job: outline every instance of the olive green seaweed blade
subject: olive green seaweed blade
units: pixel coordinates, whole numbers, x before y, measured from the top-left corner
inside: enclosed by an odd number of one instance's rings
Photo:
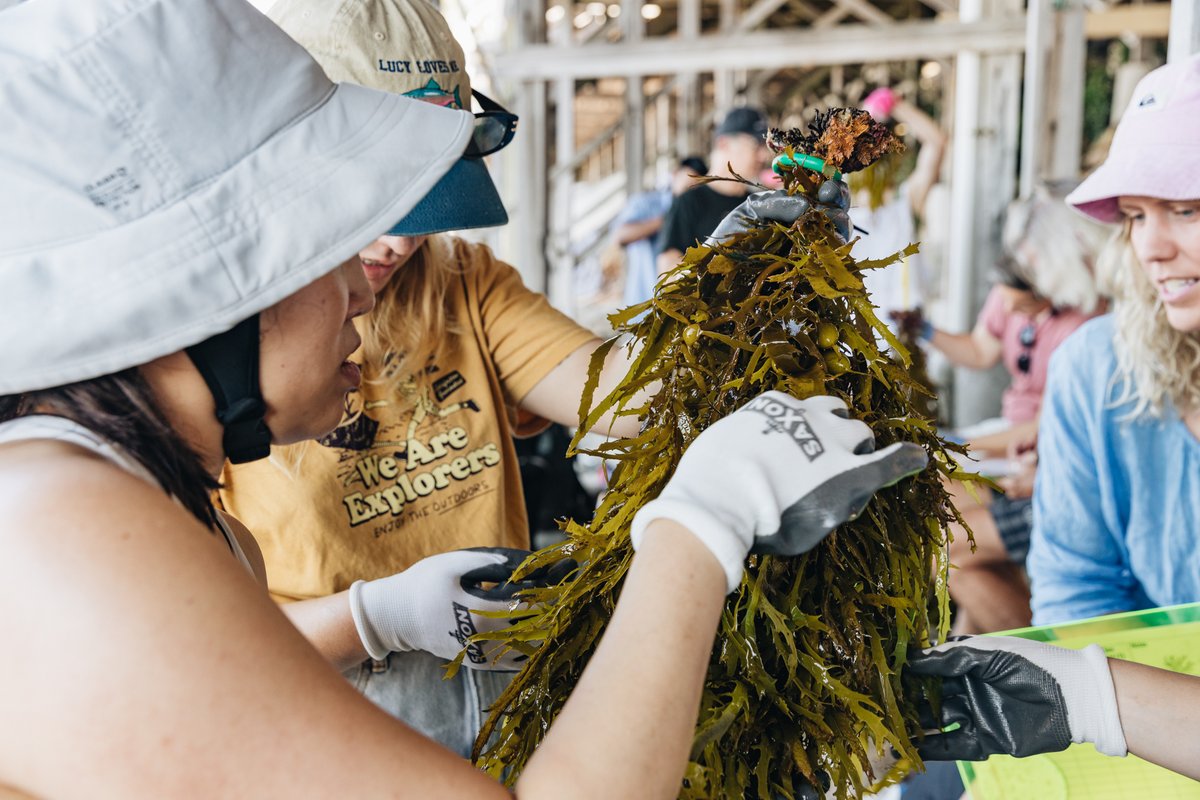
[[[855,797],[921,763],[909,740],[920,731],[916,709],[925,688],[901,678],[908,648],[943,638],[948,625],[946,591],[948,527],[961,519],[944,487],[957,448],[941,440],[929,415],[929,390],[910,373],[910,351],[881,323],[867,295],[852,243],[843,244],[824,215],[816,209],[790,227],[772,223],[714,246],[691,247],[676,270],[660,283],[650,304],[614,316],[614,324],[627,341],[613,341],[594,359],[581,406],[582,425],[571,447],[581,448],[582,435],[608,410],[640,419],[640,434],[590,449],[617,464],[609,485],[590,523],[566,522],[567,541],[531,557],[530,568],[568,554],[582,565],[573,580],[530,596],[540,607],[505,632],[489,635],[531,654],[525,666],[502,695],[476,744],[476,758],[488,771],[511,782],[518,776],[576,685],[610,618],[633,556],[628,530],[635,511],[659,494],[695,435],[764,391],[776,389],[801,397],[824,393],[842,397],[853,415],[870,425],[880,447],[902,440],[918,443],[931,455],[924,472],[879,491],[859,517],[839,527],[811,552],[797,557],[751,556],[742,585],[727,598],[710,659],[681,798],[800,798],[808,785],[828,783],[837,798]],[[829,154],[863,152],[839,137],[874,137],[879,133],[850,112],[808,135]],[[603,357],[614,347],[631,347],[629,372],[607,396],[596,396]],[[814,197],[823,176],[801,170],[784,177],[788,190]],[[900,767],[878,768],[879,752],[894,747],[901,755]],[[869,268],[887,268],[902,255],[872,262]]]

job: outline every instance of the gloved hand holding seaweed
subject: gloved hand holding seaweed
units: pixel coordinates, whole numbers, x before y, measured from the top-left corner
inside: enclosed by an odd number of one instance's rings
[[[726,216],[708,238],[708,245],[718,244],[735,235],[745,233],[753,228],[772,222],[790,226],[814,207],[819,208],[834,226],[843,241],[848,241],[850,237],[850,223],[848,214],[850,195],[848,187],[841,180],[829,179],[820,185],[815,203],[805,194],[792,194],[778,190],[753,193]]]
[[[576,565],[569,558],[515,581],[512,573],[530,553],[510,548],[476,547],[428,556],[399,574],[372,581],[355,581],[348,596],[355,626],[369,656],[381,661],[388,653],[421,650],[451,661],[465,649],[466,662],[472,669],[510,671],[518,670],[525,657],[518,649],[495,654],[496,645],[485,647],[469,641],[476,633],[501,630],[509,625],[521,591],[558,584]]]
[[[614,314],[610,321],[630,342],[612,339],[596,351],[581,403],[580,439],[604,415],[633,416],[641,422],[640,434],[588,450],[618,465],[591,523],[567,522],[565,544],[535,554],[521,569],[533,569],[569,554],[582,565],[573,581],[525,595],[542,610],[503,634],[514,647],[543,640],[501,699],[477,742],[485,769],[511,780],[521,769],[574,687],[610,618],[644,523],[657,514],[678,519],[707,543],[725,567],[730,587],[709,667],[682,798],[795,798],[825,783],[838,798],[852,797],[922,762],[911,738],[920,732],[917,683],[900,679],[909,646],[927,646],[948,628],[946,537],[950,521],[961,521],[941,483],[952,462],[932,420],[920,410],[929,392],[908,375],[909,353],[877,317],[863,286],[862,270],[884,268],[902,256],[857,262],[844,225],[844,191],[838,174],[860,169],[900,144],[864,111],[836,109],[820,115],[807,131],[770,132],[785,190],[752,196],[714,231],[707,245],[692,248],[650,301]],[[593,397],[604,358],[614,346],[629,346],[634,354],[628,374],[608,396]],[[787,467],[757,471],[726,442],[750,438]],[[890,746],[901,752],[901,767],[872,772],[872,754]]]
[[[957,725],[953,731],[928,733],[917,744],[918,751],[926,760],[982,760],[995,753],[1020,757],[1063,750],[1073,743],[1090,742],[1104,755],[1125,756],[1127,749],[1110,668],[1102,647],[1094,644],[1078,651],[1021,638],[1001,637],[968,637],[914,654],[907,668],[913,674],[943,678],[939,715],[923,720],[931,730]]]
[[[849,418],[844,401],[823,395],[801,401],[778,391],[764,393],[706,430],[684,454],[672,478],[660,495],[637,511],[631,527],[631,543],[636,550],[651,521],[669,517],[693,532],[716,555],[727,575],[727,591],[733,592],[741,581],[745,558],[749,552],[794,555],[808,552],[837,526],[860,513],[876,490],[922,470],[928,461],[925,451],[916,445],[898,442],[876,453],[874,437],[867,425]]]

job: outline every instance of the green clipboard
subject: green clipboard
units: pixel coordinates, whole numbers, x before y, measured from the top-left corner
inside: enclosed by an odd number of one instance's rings
[[[1132,756],[1112,758],[1101,755],[1090,745],[1074,745],[1062,752],[1018,759],[1007,756],[993,756],[984,762],[959,762],[958,766],[971,800],[1125,800],[1132,797],[1148,800],[1200,800],[1200,782],[1194,781]],[[1200,676],[1200,603],[1110,615],[1061,625],[1027,628],[1004,633],[1072,648],[1081,648],[1093,642],[1100,644],[1109,656]]]

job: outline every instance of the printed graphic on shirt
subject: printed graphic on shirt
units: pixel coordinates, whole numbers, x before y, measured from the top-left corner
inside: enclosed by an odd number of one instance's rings
[[[339,451],[338,477],[343,489],[341,501],[350,528],[367,527],[375,538],[402,529],[407,521],[443,513],[499,488],[499,479],[490,473],[503,459],[496,441],[472,441],[470,415],[483,413],[479,405],[472,397],[446,403],[451,395],[466,389],[466,380],[456,369],[428,384],[409,379],[400,385],[400,401],[368,400],[358,391],[348,394],[342,423],[319,443]]]

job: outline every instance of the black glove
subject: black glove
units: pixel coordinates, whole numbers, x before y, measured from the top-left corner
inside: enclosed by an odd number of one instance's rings
[[[925,760],[982,760],[995,753],[1020,757],[1063,750],[1074,742],[1093,742],[1102,754],[1122,756],[1127,752],[1111,675],[1103,650],[1097,644],[1075,651],[1017,637],[970,637],[911,655],[907,668],[912,674],[943,677],[941,719],[925,718],[921,724],[938,729],[957,722],[961,727],[951,732],[929,734],[915,746]]]
[[[844,241],[849,241],[851,228],[851,224],[848,212],[851,200],[850,191],[846,183],[841,180],[828,179],[819,187],[817,195],[817,204],[836,229]]]
[[[463,552],[496,554],[504,558],[503,562],[476,567],[460,577],[460,584],[464,591],[485,600],[512,600],[520,591],[557,585],[571,576],[578,569],[578,564],[574,559],[566,558],[534,570],[519,580],[511,581],[512,574],[532,552],[526,550],[500,547],[466,548]],[[483,588],[483,583],[493,583],[492,588]]]
[[[744,233],[768,221],[791,225],[813,206],[804,195],[788,195],[784,190],[773,190],[754,193],[730,212],[718,225],[708,238],[708,245],[721,242],[733,235]],[[816,204],[830,220],[844,241],[849,240],[850,222],[847,211],[850,201],[849,188],[841,181],[831,179],[824,182],[818,189]]]

